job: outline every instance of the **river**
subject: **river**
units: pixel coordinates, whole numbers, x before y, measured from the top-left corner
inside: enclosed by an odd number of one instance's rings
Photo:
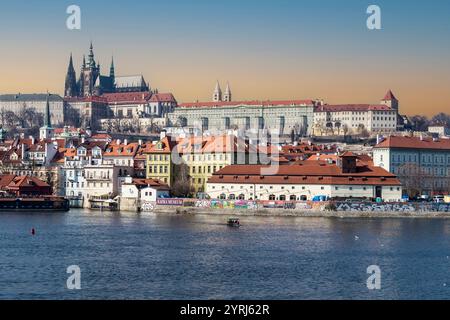
[[[190,216],[89,212],[81,210],[73,210],[68,213],[28,214],[0,212],[0,299],[450,299],[450,219],[392,219],[249,217],[241,218],[242,228],[230,228],[225,225],[227,216]],[[372,265],[380,266],[381,290],[369,290],[367,286],[367,268]],[[67,290],[68,266],[80,266],[81,290]],[[30,232],[33,227],[36,231],[34,237]]]

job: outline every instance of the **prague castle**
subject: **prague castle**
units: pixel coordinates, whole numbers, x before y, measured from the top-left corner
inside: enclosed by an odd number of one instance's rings
[[[91,44],[87,62],[84,56],[83,59],[79,79],[77,80],[75,69],[74,70],[72,55],[70,57],[68,69],[65,82],[65,86],[64,97],[81,97],[100,96],[107,93],[136,92],[146,92],[150,90],[150,86],[145,81],[142,75],[138,75],[122,77],[115,77],[115,71],[114,60],[112,59],[108,77],[101,74],[100,63],[95,61],[92,42]]]

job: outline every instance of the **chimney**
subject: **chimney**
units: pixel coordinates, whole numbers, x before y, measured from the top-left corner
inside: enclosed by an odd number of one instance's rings
[[[120,145],[121,144],[121,140],[119,139],[117,139],[116,142],[117,145]]]
[[[85,139],[84,135],[81,139],[81,143],[84,144],[85,143]]]
[[[25,158],[25,146],[22,142],[21,149],[21,157],[23,161]]]
[[[124,139],[124,144],[125,146],[128,145],[128,140],[126,139]]]
[[[142,146],[143,142],[143,140],[141,139],[138,140],[138,145],[141,146]]]

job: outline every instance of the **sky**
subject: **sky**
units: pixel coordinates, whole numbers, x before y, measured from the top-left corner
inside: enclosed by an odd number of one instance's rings
[[[400,101],[400,113],[429,115],[450,111],[450,0],[421,1],[387,0],[168,0],[161,1],[124,0],[26,0],[0,1],[0,93],[27,93],[51,91],[62,95],[69,57],[72,52],[76,71],[80,71],[82,55],[88,53],[90,41],[93,42],[96,60],[100,61],[103,75],[108,73],[112,54],[116,65],[116,75],[142,74],[152,87],[162,92],[172,92],[179,102],[209,101],[217,79],[224,89],[229,80],[234,100],[257,99],[322,99],[329,104],[352,103],[378,103],[390,88]],[[369,30],[366,25],[368,5],[377,4],[381,9],[382,30]],[[81,30],[70,30],[66,28],[67,7],[74,4],[81,8]]]

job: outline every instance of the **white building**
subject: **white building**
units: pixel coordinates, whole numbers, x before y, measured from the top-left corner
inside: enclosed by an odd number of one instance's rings
[[[400,181],[392,174],[381,168],[371,166],[365,162],[359,163],[353,153],[346,153],[339,158],[338,164],[315,161],[298,162],[292,165],[280,165],[275,174],[262,172],[271,168],[258,165],[236,165],[228,166],[218,171],[208,180],[207,193],[211,198],[222,199],[300,201],[312,200],[317,196],[324,196],[330,198],[340,197],[381,198],[387,201],[400,201],[402,197],[402,187]]]
[[[450,135],[450,129],[444,126],[429,126],[428,131],[429,132],[433,134],[435,134],[439,137],[449,137]]]
[[[438,139],[414,137],[392,136],[377,144],[374,148],[373,153],[374,164],[398,176],[401,181],[405,183],[415,177],[421,179],[418,183],[423,192],[430,194],[435,192],[440,193],[450,192],[450,139]]]
[[[35,109],[35,111],[44,115],[46,111],[47,98],[49,99],[51,123],[56,126],[64,125],[64,102],[63,98],[57,95],[39,94],[22,94],[12,94],[0,95],[0,112],[5,113],[3,112],[11,111],[19,116],[27,109]]]
[[[82,191],[82,196],[88,200],[98,198],[113,198],[119,195],[121,190],[121,186],[127,176],[126,172],[131,172],[133,168],[124,166],[124,167],[113,165],[115,164],[101,164],[97,165],[86,165],[84,168],[84,176],[86,181],[85,186]],[[84,204],[88,204],[86,200]]]
[[[127,177],[121,187],[121,197],[129,199],[133,199],[146,202],[155,202],[159,198],[168,198],[170,194],[170,189],[168,185],[163,183],[158,180],[152,179],[139,179]]]
[[[315,136],[328,135],[336,135],[359,134],[366,132],[370,134],[379,133],[389,133],[397,131],[398,117],[398,101],[390,90],[378,105],[368,104],[358,104],[330,105],[321,103],[315,107],[313,132]]]

